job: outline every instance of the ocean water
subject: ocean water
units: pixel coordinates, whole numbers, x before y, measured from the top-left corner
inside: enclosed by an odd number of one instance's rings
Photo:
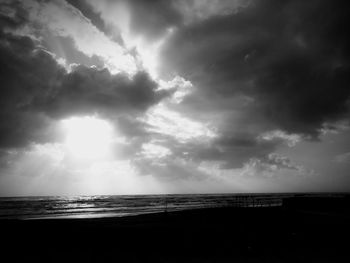
[[[107,217],[120,217],[151,213],[168,212],[191,209],[218,207],[256,207],[281,206],[283,198],[296,195],[291,194],[201,194],[196,195],[102,195],[69,197],[63,196],[35,197],[4,197],[0,198],[0,219],[34,219],[67,218],[84,218]]]

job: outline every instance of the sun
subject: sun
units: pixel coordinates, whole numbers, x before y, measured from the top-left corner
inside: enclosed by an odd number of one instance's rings
[[[87,116],[85,117],[72,117],[68,119],[62,120],[65,135],[65,139],[64,144],[68,153],[74,158],[91,160],[100,159],[104,158],[110,155],[111,151],[111,147],[113,136],[113,128],[111,124],[105,120],[94,117]]]

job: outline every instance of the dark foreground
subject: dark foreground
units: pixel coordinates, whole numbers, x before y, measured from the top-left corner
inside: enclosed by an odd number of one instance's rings
[[[294,262],[350,262],[350,248],[349,244],[350,234],[349,213],[342,211],[303,211],[292,208],[274,208],[221,208],[146,215],[124,218],[86,219],[71,219],[12,221],[8,220],[0,221],[1,239],[1,254],[2,262]]]

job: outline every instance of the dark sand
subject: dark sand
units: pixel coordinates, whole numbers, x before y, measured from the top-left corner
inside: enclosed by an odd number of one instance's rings
[[[279,207],[281,208],[218,208],[118,218],[90,219],[22,220],[6,220],[0,221],[2,258],[9,258],[0,262],[294,262],[350,262],[350,220],[349,213],[333,211],[329,213],[324,211],[305,212]]]

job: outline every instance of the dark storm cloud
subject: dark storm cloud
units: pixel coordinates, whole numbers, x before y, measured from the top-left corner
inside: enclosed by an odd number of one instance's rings
[[[144,36],[149,39],[157,38],[161,36],[166,32],[167,28],[180,23],[182,18],[180,13],[174,7],[172,3],[173,1],[160,0],[150,1],[136,0],[126,1],[126,2],[131,12],[132,19],[131,22],[131,28],[135,34],[140,34]]]
[[[220,101],[232,97],[247,96],[253,99],[240,111],[247,119],[260,117],[260,123],[265,123],[268,127],[316,137],[324,122],[330,122],[343,118],[348,110],[350,74],[349,61],[349,40],[347,26],[349,22],[349,4],[344,1],[271,1],[255,1],[239,12],[231,15],[213,17],[201,22],[178,29],[163,50],[164,73],[174,71],[194,82],[196,89],[192,97],[199,97],[208,105],[213,100],[218,103],[212,106],[219,112],[222,106]],[[191,101],[191,96],[188,96],[187,103]]]
[[[19,147],[33,141],[39,142],[52,140],[53,134],[49,128],[53,121],[74,115],[95,114],[116,120],[120,132],[128,136],[129,145],[123,148],[125,159],[138,154],[144,143],[157,139],[173,153],[163,160],[169,169],[187,175],[179,159],[197,163],[204,161],[216,161],[228,169],[241,167],[253,158],[265,163],[289,169],[294,169],[287,159],[275,158],[271,155],[284,140],[260,140],[259,135],[272,130],[285,130],[285,134],[298,133],[316,139],[323,124],[341,119],[348,113],[349,94],[349,44],[346,27],[349,23],[347,2],[291,1],[253,1],[238,10],[226,12],[222,7],[215,11],[209,5],[207,9],[195,10],[195,0],[185,11],[177,5],[182,1],[149,1],[133,0],[124,2],[130,11],[130,35],[136,39],[139,35],[151,42],[160,38],[171,26],[175,30],[163,47],[160,64],[163,76],[179,75],[192,81],[194,85],[192,92],[180,104],[168,106],[191,119],[214,125],[217,138],[206,141],[181,143],[162,134],[154,134],[136,118],[148,108],[169,95],[169,91],[159,91],[156,84],[146,72],[139,72],[131,78],[122,73],[114,75],[101,67],[101,58],[88,56],[77,50],[72,39],[68,37],[45,35],[41,43],[58,56],[66,58],[68,63],[75,62],[79,64],[69,73],[58,64],[51,54],[38,47],[38,43],[27,37],[15,36],[5,30],[13,30],[26,23],[26,11],[14,2],[2,6],[0,12],[1,33],[0,42],[0,72],[2,84],[2,93],[0,111],[0,147]],[[80,1],[67,1],[75,7],[101,31],[123,46],[123,41],[104,15],[101,9],[95,8],[101,3]],[[154,169],[163,169],[145,159],[140,161],[140,167],[148,167],[148,174]],[[98,65],[98,68],[89,68],[90,65]],[[190,20],[192,12],[196,19]]]
[[[253,158],[264,160],[276,147],[278,143],[271,141],[261,141],[252,135],[242,134],[229,135],[219,137],[208,144],[191,144],[183,145],[179,144],[175,146],[172,144],[168,147],[173,149],[174,155],[180,156],[185,159],[189,159],[196,162],[207,161],[218,161],[223,169],[230,169],[241,168],[243,164],[249,162],[249,160]],[[181,156],[185,151],[187,154]]]
[[[0,30],[0,71],[1,81],[0,126],[0,147],[10,148],[24,146],[31,142],[42,142],[52,140],[55,135],[50,129],[53,119],[58,119],[76,114],[105,114],[109,116],[121,114],[129,116],[141,113],[150,106],[160,101],[163,97],[168,95],[167,92],[156,92],[157,84],[144,72],[140,72],[130,78],[123,74],[112,75],[107,69],[100,70],[83,66],[79,66],[73,69],[71,73],[67,73],[54,59],[52,55],[41,49],[36,48],[36,44],[29,37],[17,36]]]
[[[0,40],[0,70],[1,82],[0,125],[0,147],[12,147],[21,146],[29,141],[42,139],[45,140],[43,134],[43,127],[47,126],[50,122],[46,117],[39,112],[32,112],[24,110],[36,99],[45,96],[63,75],[63,70],[59,67],[49,54],[35,49],[32,40],[26,37],[16,37],[9,34],[1,33]]]
[[[19,26],[23,25],[27,20],[28,14],[27,16],[27,11],[24,9],[19,1],[0,1],[0,26],[2,30],[4,27],[9,28],[16,28]]]
[[[40,96],[45,93],[47,82],[53,80],[51,76],[62,76],[63,72],[47,53],[39,51],[35,49],[35,43],[28,37],[18,37],[4,32],[7,30],[13,30],[25,24],[27,20],[27,13],[17,1],[1,3],[0,14],[0,72],[1,86],[0,109],[0,147],[20,147],[34,140],[41,141],[50,137],[42,127],[50,126],[50,120],[40,113],[36,113],[23,111],[23,108],[30,104],[34,98]]]
[[[73,114],[91,114],[95,113],[110,114],[115,114],[119,112],[138,112],[146,110],[150,106],[158,102],[167,95],[167,92],[156,92],[157,84],[144,72],[139,72],[130,79],[128,76],[122,73],[113,75],[106,69],[98,70],[94,68],[90,68],[83,66],[79,66],[70,73],[66,75],[62,80],[61,85],[54,91],[44,98],[44,102],[36,101],[35,105],[39,105],[40,110],[48,113],[52,116],[61,118],[69,116]]]
[[[237,134],[237,135],[228,137],[228,136],[219,138],[211,145],[209,149],[203,149],[198,152],[198,157],[203,160],[212,160],[223,161],[224,163],[222,168],[230,169],[233,168],[240,168],[242,164],[248,162],[252,158],[256,158],[261,159],[274,150],[276,144],[272,142],[259,142],[255,137],[242,134]]]

